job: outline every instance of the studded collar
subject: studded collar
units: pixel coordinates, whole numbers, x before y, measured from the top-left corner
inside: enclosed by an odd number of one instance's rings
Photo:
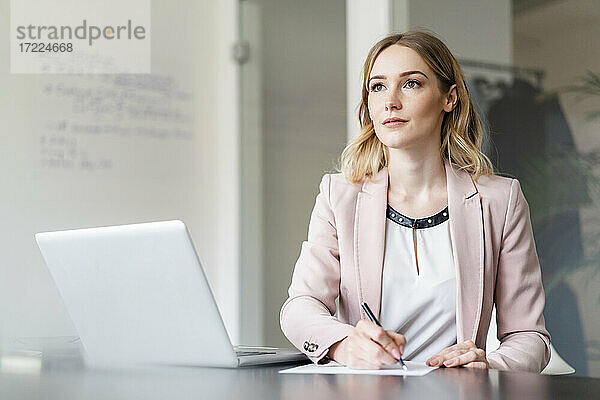
[[[393,221],[401,225],[406,227],[420,229],[432,227],[441,224],[449,219],[448,207],[444,208],[443,210],[436,214],[432,216],[424,218],[417,219],[413,219],[405,216],[395,210],[389,205],[387,205],[386,216]]]

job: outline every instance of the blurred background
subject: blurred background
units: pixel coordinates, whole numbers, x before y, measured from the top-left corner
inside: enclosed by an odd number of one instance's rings
[[[370,46],[388,33],[423,28],[439,35],[459,60],[486,127],[484,148],[501,174],[519,179],[530,207],[547,300],[545,316],[555,349],[576,371],[576,375],[600,377],[600,71],[600,2],[589,0],[458,0],[451,2],[427,0],[213,0],[173,2],[154,0],[152,4],[152,73],[135,75],[11,74],[7,56],[0,60],[0,113],[3,144],[0,148],[0,219],[0,334],[4,337],[77,335],[33,239],[34,232],[180,218],[188,225],[234,344],[289,345],[279,328],[279,314],[307,228],[322,174],[334,171],[341,149],[358,130],[356,110],[360,94],[360,69]],[[0,24],[10,26],[10,0],[0,0]],[[8,40],[0,42],[1,54],[8,54]]]

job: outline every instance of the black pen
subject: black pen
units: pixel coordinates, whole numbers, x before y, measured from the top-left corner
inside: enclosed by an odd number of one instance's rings
[[[362,302],[361,306],[371,321],[380,327],[382,327],[382,326],[370,309],[366,302]],[[402,370],[407,370],[407,366],[403,361],[401,356],[398,361],[402,366]]]

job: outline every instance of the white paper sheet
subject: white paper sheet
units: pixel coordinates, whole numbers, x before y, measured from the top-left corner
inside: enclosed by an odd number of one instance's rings
[[[404,361],[408,369],[407,371],[403,370],[398,364],[382,367],[382,369],[372,370],[366,370],[352,369],[333,362],[323,365],[310,364],[283,370],[279,371],[279,373],[286,374],[355,374],[378,375],[416,376],[422,376],[439,367],[431,367],[422,362]]]

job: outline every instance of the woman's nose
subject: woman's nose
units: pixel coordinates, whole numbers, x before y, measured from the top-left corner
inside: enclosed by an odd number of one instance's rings
[[[402,108],[401,102],[400,99],[400,94],[393,90],[392,90],[387,93],[388,97],[386,101],[385,102],[385,111],[389,111],[393,109],[398,109]]]
[[[388,101],[386,102],[385,103],[385,110],[388,111],[394,109],[400,109],[401,107],[399,102],[393,101]]]

